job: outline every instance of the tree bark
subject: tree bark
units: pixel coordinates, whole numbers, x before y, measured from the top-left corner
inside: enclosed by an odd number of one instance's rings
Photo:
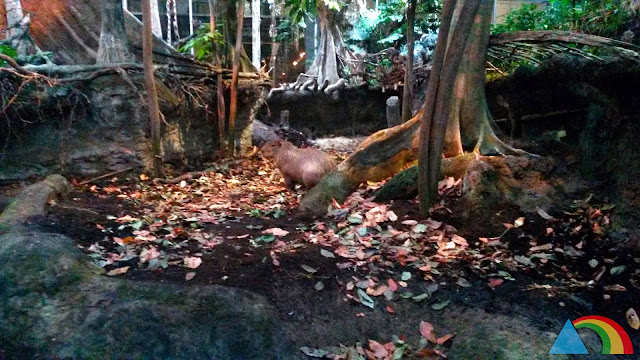
[[[362,183],[368,180],[382,180],[402,169],[419,157],[419,197],[422,214],[427,214],[437,192],[437,184],[441,177],[442,156],[445,145],[448,153],[456,155],[463,153],[460,130],[478,128],[483,129],[479,140],[477,132],[470,135],[480,142],[496,138],[494,133],[485,131],[491,126],[482,125],[487,117],[484,95],[484,55],[478,56],[487,45],[481,41],[489,29],[491,11],[490,0],[463,0],[456,9],[456,0],[447,0],[443,8],[440,31],[424,106],[411,120],[399,126],[378,132],[365,140],[352,155],[324,178],[302,198],[300,205],[301,209],[319,213],[324,212],[333,197],[341,202]],[[485,109],[484,117],[471,117],[472,109],[481,109]],[[454,129],[453,136],[447,133],[447,128]],[[487,148],[475,146],[481,152]],[[474,89],[473,95],[465,94]],[[448,128],[448,124],[456,125]]]
[[[151,17],[150,17],[152,24],[152,28],[153,34],[159,38],[160,39],[162,39],[162,31],[161,27],[158,0],[151,0],[150,7],[151,5]],[[140,0],[143,2],[146,0]]]
[[[20,23],[20,22],[24,16],[20,0],[3,0],[4,5],[6,14],[7,22],[7,28],[8,30],[7,37],[10,38],[15,36],[19,33],[15,26]]]
[[[149,118],[151,131],[153,164],[153,176],[157,178],[164,177],[163,165],[161,155],[160,118],[153,64],[153,40],[152,36],[153,32],[152,25],[152,2],[157,4],[157,0],[141,0],[143,19],[143,62],[145,77],[145,86],[147,93],[147,102],[149,113]]]
[[[261,46],[260,27],[261,19],[260,4],[260,0],[252,0],[252,63],[257,69],[261,69]]]
[[[407,7],[407,63],[405,69],[403,92],[402,111],[402,115],[401,117],[403,122],[409,120],[412,115],[413,85],[414,41],[415,41],[414,36],[415,12],[416,4],[417,0],[409,0]]]
[[[3,0],[5,8],[7,23],[7,38],[12,39],[11,44],[16,50],[19,55],[29,55],[37,52],[38,50],[31,40],[29,32],[30,20],[29,15],[25,18],[20,0]]]
[[[98,64],[124,63],[133,60],[128,46],[128,42],[125,30],[123,9],[121,1],[117,0],[102,0],[102,25],[96,62]]]
[[[322,1],[317,1],[318,24],[320,36],[315,57],[311,66],[307,72],[300,75],[294,87],[296,89],[300,87],[308,88],[308,82],[313,82],[319,90],[324,90],[329,87],[328,91],[332,91],[345,84],[340,75],[343,66],[349,67],[353,65],[349,62],[355,58],[345,44],[338,23],[336,16]],[[338,58],[342,59],[343,63],[339,63]],[[337,84],[337,88],[332,86]]]
[[[233,58],[232,77],[230,88],[230,104],[227,134],[228,140],[228,156],[234,156],[235,152],[235,145],[236,133],[235,122],[237,114],[237,107],[238,97],[237,93],[238,81],[238,75],[240,67],[240,61],[243,48],[242,40],[244,13],[244,0],[239,0],[237,12],[238,16],[238,21],[236,35],[235,49]]]
[[[225,154],[226,148],[226,139],[225,135],[226,123],[226,105],[224,96],[225,88],[225,83],[220,72],[217,77],[217,110],[219,151],[220,155]],[[209,0],[210,30],[212,33],[216,31],[216,24],[217,2],[216,0]],[[216,53],[213,57],[214,65],[220,66],[220,56]],[[216,43],[211,43],[214,50],[217,48]]]

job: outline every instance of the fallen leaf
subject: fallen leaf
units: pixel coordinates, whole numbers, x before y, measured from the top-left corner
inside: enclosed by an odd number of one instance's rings
[[[191,280],[195,277],[196,273],[197,272],[188,272],[187,274],[186,272],[185,278],[187,281]]]
[[[371,288],[367,288],[367,294],[368,294],[375,297],[380,296],[386,292],[388,288],[388,287],[384,285],[381,285],[375,289]]]
[[[389,313],[393,313],[391,314],[395,313],[395,310],[389,305],[386,306],[386,311]]]
[[[315,349],[307,347],[301,347],[300,349],[305,355],[316,358],[324,358],[325,356],[329,354],[329,352],[325,350],[321,349]]]
[[[437,343],[437,339],[433,333],[434,328],[433,327],[429,322],[421,321],[420,326],[420,333],[424,338],[433,343]]]
[[[451,301],[449,300],[445,300],[433,304],[432,303],[431,308],[438,311],[443,309],[449,305]]]
[[[275,252],[271,251],[270,254],[271,259],[272,257],[272,264],[277,267],[281,266],[280,265],[280,263]]]
[[[316,273],[318,269],[313,268],[307,265],[302,264],[301,267],[307,272],[311,274]]]
[[[519,218],[515,220],[513,224],[515,228],[522,227],[520,226],[524,225],[525,219],[525,217],[519,217]]]
[[[501,278],[490,278],[488,284],[491,288],[494,288],[501,285],[505,281]]]
[[[454,334],[448,334],[441,337],[436,340],[438,341],[436,341],[438,345],[442,345],[451,339],[456,336],[456,333],[452,333]]]
[[[383,359],[387,358],[389,354],[386,348],[381,344],[376,341],[373,340],[369,340],[368,344],[370,349],[372,352],[371,356],[376,359]]]
[[[318,281],[315,285],[314,287],[316,289],[314,290],[321,291],[324,289],[324,283],[322,281]]]
[[[389,289],[390,290],[394,292],[398,290],[398,284],[391,278],[387,280],[387,284]]]
[[[272,229],[268,229],[261,232],[264,234],[272,234],[278,237],[282,237],[288,235],[289,233],[289,232],[280,228],[270,228]]]
[[[615,276],[624,273],[626,269],[626,266],[624,265],[619,265],[621,266],[617,266],[610,269],[610,274]]]
[[[192,269],[198,268],[201,264],[202,263],[202,259],[199,257],[197,257],[185,256],[184,261],[185,266]]]
[[[541,208],[537,207],[536,208],[537,212],[540,216],[546,220],[555,220],[555,218],[547,213],[546,211]]]
[[[331,252],[324,249],[321,249],[320,252],[322,256],[329,258],[335,258],[335,255]]]
[[[467,280],[464,278],[459,278],[456,283],[459,286],[467,288],[472,286],[471,285],[468,280]]]
[[[120,275],[126,273],[129,269],[130,267],[128,266],[124,266],[126,267],[117,268],[110,271],[105,274],[109,276],[113,276]]]
[[[630,327],[636,330],[640,330],[640,318],[639,318],[637,313],[636,312],[633,308],[629,308],[626,313],[626,318],[628,323]]]
[[[403,272],[401,276],[401,278],[403,281],[407,281],[407,280],[411,279],[412,276],[410,272]]]
[[[155,246],[151,246],[142,250],[142,251],[140,255],[140,261],[141,263],[145,263],[153,259],[157,258],[160,254],[160,253],[156,248]]]

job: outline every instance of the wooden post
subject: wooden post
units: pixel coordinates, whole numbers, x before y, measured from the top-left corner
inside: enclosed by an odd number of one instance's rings
[[[252,0],[252,60],[253,64],[257,69],[261,69],[261,48],[260,25],[261,21],[260,0]]]
[[[400,104],[398,96],[392,96],[387,99],[386,104],[386,112],[388,127],[393,127],[401,124]]]

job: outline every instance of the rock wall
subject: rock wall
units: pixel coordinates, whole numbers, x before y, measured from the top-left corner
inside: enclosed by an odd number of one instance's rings
[[[370,89],[364,87],[339,90],[331,94],[326,94],[322,92],[298,91],[289,91],[272,95],[266,100],[266,104],[260,110],[258,118],[267,123],[280,124],[280,115],[283,110],[288,110],[291,127],[304,133],[311,138],[318,136],[335,135],[340,136],[367,135],[387,127],[386,114],[386,99],[401,94],[401,90],[383,92],[379,89]]]
[[[142,170],[149,169],[152,163],[151,149],[147,110],[144,97],[142,73],[129,74],[132,84],[119,75],[103,76],[76,88],[76,102],[69,101],[70,95],[66,92],[61,93],[57,101],[50,101],[29,112],[17,112],[14,116],[33,120],[16,133],[0,135],[0,146],[5,148],[0,164],[0,181],[11,181],[50,174],[55,172],[70,176],[88,177],[132,167]],[[161,111],[165,118],[162,128],[163,156],[165,162],[181,167],[191,166],[214,159],[218,148],[215,85],[198,98],[198,104],[186,93],[174,90],[175,79],[170,80],[156,80]],[[239,145],[245,147],[250,145],[250,139],[245,139],[257,106],[262,98],[262,89],[248,86],[239,89],[238,138]],[[33,97],[26,102],[33,108]],[[7,145],[1,143],[8,139]]]

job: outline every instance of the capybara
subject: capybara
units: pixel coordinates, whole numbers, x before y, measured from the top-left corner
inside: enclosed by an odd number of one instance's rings
[[[316,185],[321,179],[325,175],[331,171],[336,165],[334,161],[330,156],[319,150],[311,148],[298,148],[288,141],[280,140],[274,140],[264,145],[261,150],[264,158],[269,159],[273,158],[277,167],[283,175],[287,188],[293,189],[296,183],[300,183],[309,189]]]

